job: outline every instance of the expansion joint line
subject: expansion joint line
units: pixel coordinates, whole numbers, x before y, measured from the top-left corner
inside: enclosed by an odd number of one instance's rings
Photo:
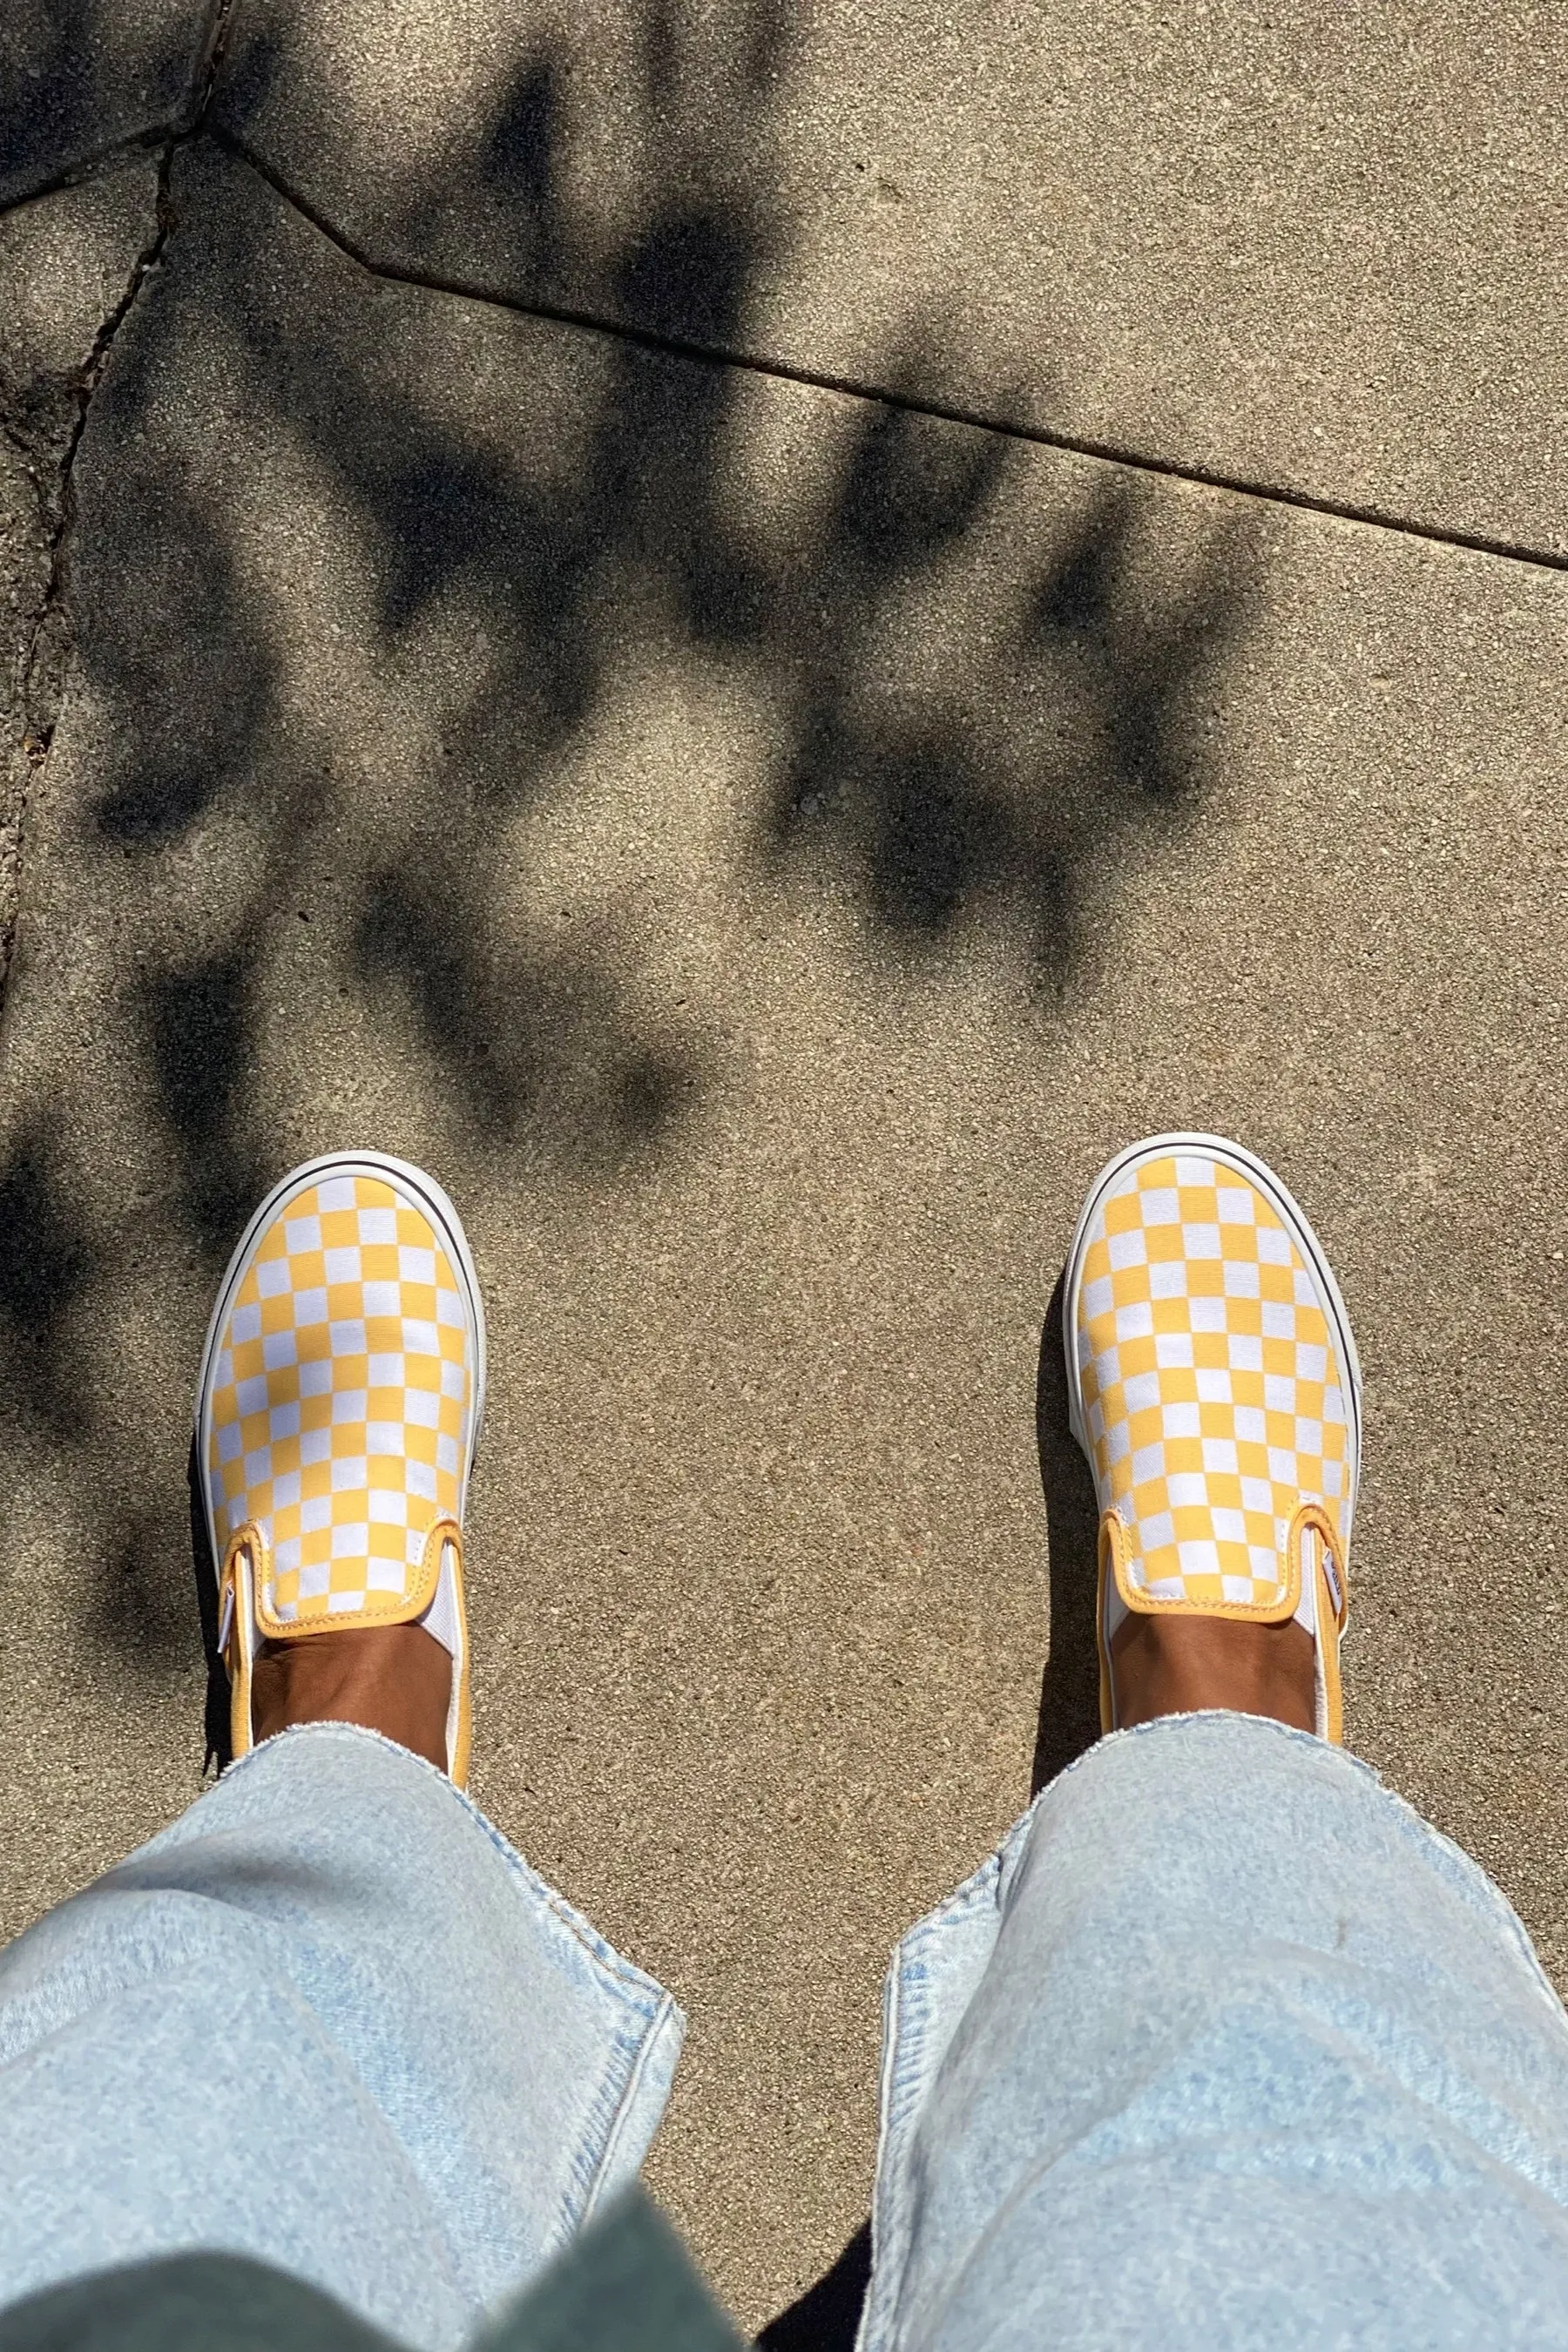
[[[898,392],[868,381],[805,367],[778,356],[689,339],[580,308],[520,299],[486,285],[383,262],[349,236],[251,148],[240,133],[205,121],[226,49],[235,0],[216,0],[189,99],[171,123],[137,132],[74,163],[58,176],[0,206],[0,215],[90,177],[123,153],[160,147],[160,227],[153,247],[138,264],[129,296],[108,328],[105,350],[168,234],[168,183],[174,152],[205,135],[246,165],[347,258],[376,279],[555,324],[697,364],[749,373],[1116,467],[1121,470],[1219,491],[1268,506],[1322,516],[1352,525],[1535,569],[1568,573],[1568,552],[1421,520],[1364,502],[1335,499],[1191,462],[1164,458],[1128,445],[1020,422],[946,400]],[[84,406],[69,453],[71,460],[86,418]]]
[[[741,371],[1086,458],[1151,477],[1210,488],[1272,506],[1307,512],[1381,531],[1534,568],[1568,572],[1568,553],[1422,521],[1363,503],[1338,500],[1194,464],[1162,458],[1131,446],[1017,422],[940,399],[896,392],[868,381],[806,368],[775,356],[687,339],[574,307],[520,299],[477,282],[446,278],[380,261],[337,226],[249,148],[243,137],[224,126],[214,126],[207,135],[248,168],[341,252],[374,278],[563,326],[698,364]]]

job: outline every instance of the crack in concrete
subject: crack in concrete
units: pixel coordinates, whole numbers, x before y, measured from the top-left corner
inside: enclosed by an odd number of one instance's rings
[[[21,665],[23,787],[5,813],[9,886],[0,902],[0,989],[12,962],[23,885],[22,843],[37,779],[47,758],[62,703],[72,636],[70,558],[76,515],[73,472],[93,402],[121,331],[135,305],[149,273],[158,266],[174,222],[168,191],[176,141],[167,140],[160,160],[152,232],[134,258],[121,296],[100,323],[91,347],[69,390],[75,411],[51,489],[40,491],[40,520],[44,522],[47,578]],[[27,447],[7,423],[5,436],[26,457],[37,480],[39,449]]]
[[[195,137],[205,121],[226,55],[236,0],[216,0],[184,110],[170,130],[174,137]]]
[[[48,537],[49,579],[24,664],[23,703],[27,758],[36,768],[47,757],[58,716],[68,646],[70,545],[75,520],[74,469],[94,398],[120,332],[135,304],[149,273],[158,266],[174,222],[168,192],[175,142],[168,141],[160,161],[153,232],[134,259],[121,294],[99,328],[90,351],[70,390],[76,408],[50,503],[52,516]]]
[[[117,340],[150,275],[160,264],[174,223],[170,184],[176,149],[199,135],[221,68],[235,0],[216,0],[185,101],[174,123],[132,135],[0,211],[0,215],[89,179],[113,158],[160,145],[153,231],[135,257],[120,297],[102,321],[71,389],[75,412],[52,491],[41,502],[47,523],[47,582],[21,667],[21,709],[26,781],[17,804],[6,812],[6,829],[14,843],[9,903],[0,905],[0,989],[12,961],[22,887],[20,847],[36,779],[49,754],[62,702],[73,633],[69,563],[76,520],[74,470],[95,397]],[[0,420],[6,437],[37,474],[37,453],[4,420]]]
[[[48,541],[49,582],[24,665],[23,702],[26,755],[35,769],[47,756],[58,716],[69,636],[69,555],[75,520],[74,468],[93,401],[119,334],[134,306],[148,275],[158,267],[174,223],[170,190],[174,156],[178,147],[198,136],[217,80],[235,0],[216,0],[185,102],[174,124],[165,127],[159,160],[153,231],[133,262],[122,294],[102,322],[72,390],[77,409],[61,462]],[[148,144],[143,134],[114,152]]]

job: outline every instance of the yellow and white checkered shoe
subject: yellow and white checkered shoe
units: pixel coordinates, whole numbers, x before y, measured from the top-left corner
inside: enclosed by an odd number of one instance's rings
[[[258,1646],[349,1628],[421,1622],[453,1654],[447,1738],[447,1771],[460,1786],[466,1781],[472,1717],[462,1552],[463,1508],[484,1409],[487,1340],[476,1271],[455,1207],[430,1177],[399,1160],[366,1151],[329,1155],[296,1169],[261,1202],[231,1259],[208,1329],[196,1399],[196,1443],[219,1588],[219,1644],[230,1678],[232,1748],[237,1757],[252,1748],[251,1670]]]
[[[1339,1649],[1348,1607],[1348,1558],[1359,1475],[1363,1387],[1346,1308],[1320,1244],[1291,1195],[1266,1165],[1236,1143],[1185,1132],[1148,1139],[1116,1156],[1095,1180],[1078,1224],[1064,1281],[1064,1335],[1071,1430],[1092,1466],[1100,1512],[1099,1625],[1102,1728],[1115,1727],[1110,1642],[1128,1612],[1212,1616],[1273,1623],[1295,1618],[1313,1635],[1317,1659],[1317,1731],[1333,1742],[1343,1737]]]

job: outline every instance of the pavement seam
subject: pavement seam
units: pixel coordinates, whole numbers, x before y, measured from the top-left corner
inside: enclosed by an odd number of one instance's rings
[[[119,160],[139,152],[161,152],[176,133],[174,125],[164,122],[132,131],[72,160],[48,178],[0,202],[0,220],[69,189],[89,184]]]
[[[217,0],[196,83],[195,103],[170,126],[138,132],[73,164],[54,179],[0,206],[0,216],[79,183],[121,154],[165,142],[160,171],[167,167],[174,149],[205,135],[239,160],[349,259],[381,280],[552,322],[695,363],[735,369],[1114,466],[1121,468],[1529,568],[1568,573],[1568,553],[1400,516],[1373,506],[1325,498],[1199,465],[1162,458],[1122,444],[1019,423],[955,404],[904,394],[863,380],[810,369],[765,354],[681,338],[571,306],[521,300],[479,283],[448,278],[378,260],[326,216],[231,130],[204,121],[220,70],[235,0]]]
[[[200,131],[222,68],[236,0],[214,0],[184,98],[172,118],[130,131],[97,149],[74,157],[51,176],[6,198],[0,205],[0,218],[72,187],[85,184],[119,159],[141,152],[159,152],[195,137]]]
[[[1176,481],[1526,567],[1568,573],[1568,553],[1402,517],[1360,503],[1335,500],[1195,465],[1163,459],[1125,446],[1011,421],[942,401],[903,394],[868,382],[810,369],[764,354],[689,340],[568,306],[521,300],[475,282],[464,282],[379,261],[322,214],[226,126],[214,125],[205,134],[250,169],[349,259],[378,279],[565,326],[702,365],[734,369],[1105,463],[1157,478]]]

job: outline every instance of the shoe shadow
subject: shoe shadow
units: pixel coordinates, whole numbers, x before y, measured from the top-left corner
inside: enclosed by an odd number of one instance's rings
[[[870,2226],[868,2219],[852,2236],[830,2269],[789,2306],[763,2327],[755,2340],[758,2352],[852,2352],[871,2273]]]
[[[1047,1522],[1050,1640],[1043,1675],[1031,1782],[1032,1795],[1100,1738],[1096,1618],[1099,1514],[1090,1470],[1068,1429],[1067,1382],[1060,1335],[1065,1268],[1053,1291],[1042,1330],[1037,1380],[1037,1442]]]
[[[207,1673],[205,1709],[205,1754],[203,1773],[215,1767],[219,1773],[232,1761],[228,1678],[217,1647],[218,1620],[218,1567],[209,1537],[197,1444],[193,1435],[187,1467],[192,1560],[200,1626]]]

